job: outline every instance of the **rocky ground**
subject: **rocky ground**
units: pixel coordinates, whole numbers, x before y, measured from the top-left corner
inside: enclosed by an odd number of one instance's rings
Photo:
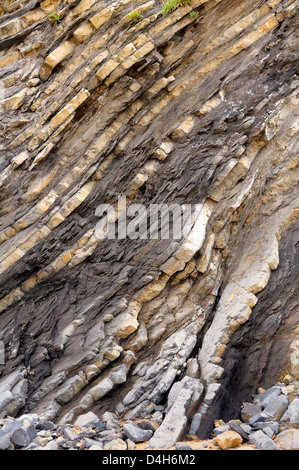
[[[123,422],[113,412],[106,412],[99,418],[92,411],[79,416],[73,424],[60,425],[41,419],[37,414],[28,414],[15,418],[6,418],[1,420],[0,439],[0,450],[103,450],[110,451],[141,450],[150,448],[151,438],[159,428],[163,412],[157,411],[143,420]],[[259,389],[258,394],[253,396],[252,402],[243,403],[239,413],[241,419],[233,419],[225,423],[221,419],[215,422],[215,427],[209,439],[200,441],[193,436],[187,436],[169,449],[180,451],[203,450],[299,450],[299,381],[287,385],[279,383],[266,390]]]

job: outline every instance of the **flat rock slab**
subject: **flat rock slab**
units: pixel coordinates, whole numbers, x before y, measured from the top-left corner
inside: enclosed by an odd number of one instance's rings
[[[279,396],[281,392],[281,387],[279,386],[274,386],[259,394],[254,396],[254,404],[263,408],[270,404],[270,403],[274,398]]]

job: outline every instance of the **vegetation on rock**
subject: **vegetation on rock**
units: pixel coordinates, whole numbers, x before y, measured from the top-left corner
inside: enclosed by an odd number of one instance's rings
[[[180,7],[183,7],[188,5],[192,2],[189,0],[168,0],[163,4],[162,11],[163,15],[165,15],[176,10]]]

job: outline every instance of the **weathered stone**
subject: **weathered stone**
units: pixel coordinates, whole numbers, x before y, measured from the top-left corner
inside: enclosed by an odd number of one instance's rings
[[[1,56],[0,63],[0,67],[5,67],[10,64],[13,63],[18,60],[19,55],[17,52],[14,52],[7,54],[2,57]]]
[[[4,103],[5,108],[8,110],[16,110],[21,107],[21,106],[26,95],[26,88],[9,98],[6,99]]]
[[[181,451],[188,451],[192,450],[192,447],[186,443],[182,442],[177,442],[175,445],[176,450]]]
[[[105,422],[112,422],[115,424],[115,428],[118,424],[118,422],[117,415],[115,413],[106,411],[102,416],[102,420]]]
[[[6,433],[0,436],[0,450],[8,450],[12,448],[11,442],[10,435],[9,433]]]
[[[85,23],[75,30],[73,34],[74,39],[80,43],[82,43],[93,33],[94,29],[90,24],[86,23]]]
[[[225,432],[229,430],[230,430],[230,426],[228,424],[225,424],[218,426],[214,428],[213,432],[216,436]]]
[[[176,397],[167,413],[161,426],[157,430],[145,448],[168,448],[175,444],[184,433],[187,422],[188,411],[198,403],[202,393],[203,387],[199,380],[186,377],[181,384],[180,388],[177,391]]]
[[[192,116],[190,116],[175,130],[172,132],[171,136],[174,140],[178,140],[185,136],[187,134],[189,134],[194,126],[194,120]]]
[[[52,52],[47,56],[40,71],[40,75],[41,79],[46,80],[50,75],[55,67],[60,63],[68,56],[69,56],[75,47],[75,43],[69,40],[59,46]]]
[[[34,425],[32,421],[25,417],[13,422],[5,424],[5,432],[9,433],[11,441],[16,445],[22,447],[28,446],[33,440],[37,436],[37,432]]]
[[[258,406],[251,403],[244,403],[241,409],[241,415],[243,422],[248,423],[250,419],[251,418],[261,412],[261,407]]]
[[[279,446],[273,442],[273,440],[266,435],[263,431],[259,430],[258,431],[252,432],[249,437],[249,441],[250,443],[255,445],[258,449],[263,450],[279,450]]]
[[[243,433],[244,433],[247,435],[247,439],[249,435],[252,431],[252,427],[249,425],[245,424],[241,424],[240,427],[242,429]],[[242,436],[244,435],[242,434],[241,434]]]
[[[114,335],[120,338],[125,338],[135,331],[138,327],[139,323],[138,322],[131,314],[124,313],[119,315],[113,320],[109,323],[106,329],[107,334],[110,335]]]
[[[37,435],[34,439],[33,442],[35,444],[39,447],[45,447],[48,443],[49,441],[47,437],[42,437]],[[28,446],[27,447],[28,449]]]
[[[282,423],[283,422],[286,421],[290,422],[299,421],[299,398],[295,398],[289,405],[287,409],[283,414],[281,418]]]
[[[278,434],[280,428],[278,422],[269,420],[262,422],[256,422],[252,425],[251,429],[255,431],[258,430],[263,430],[266,428],[270,428],[275,435]]]
[[[222,450],[224,450],[232,448],[239,446],[242,442],[242,437],[237,433],[235,431],[229,430],[216,436],[216,442]]]
[[[6,407],[12,400],[13,402],[13,395],[10,390],[4,390],[1,395],[0,402],[0,411]]]
[[[127,445],[122,439],[118,438],[119,439],[114,439],[111,441],[104,444],[103,449],[105,450],[109,450],[113,451],[114,450],[118,450],[122,451],[127,449]]]
[[[153,430],[149,430],[141,429],[139,426],[132,422],[129,422],[124,425],[123,430],[123,431],[127,438],[136,443],[139,442],[143,442],[147,441],[151,438],[153,434]]]
[[[273,442],[283,450],[299,450],[299,429],[291,429],[283,431],[276,436]]]
[[[96,439],[87,438],[84,440],[84,444],[86,448],[90,449],[94,446],[96,446],[101,449],[102,449],[102,447],[99,441],[94,440]],[[94,450],[96,449],[91,449]]]
[[[289,399],[287,396],[281,395],[271,400],[268,405],[264,408],[264,412],[269,414],[273,416],[273,417],[276,421],[280,421],[281,418],[287,409],[289,404]]]
[[[92,445],[90,448],[89,446],[89,450],[94,451],[102,450],[104,448],[99,444],[96,444]]]
[[[37,451],[43,450],[43,447],[38,445],[36,442],[32,442],[27,446],[22,448],[22,450],[28,451],[35,450],[39,450]]]
[[[95,425],[100,421],[98,417],[92,412],[91,411],[87,413],[81,415],[75,420],[74,425],[81,428],[90,426]]]
[[[249,419],[249,424],[253,426],[257,424],[258,423],[262,423],[270,421],[274,418],[273,417],[272,415],[265,412],[261,412],[253,416]]]
[[[138,426],[142,429],[146,430],[150,430],[153,432],[154,432],[158,429],[159,425],[157,421],[153,420],[155,419],[152,415],[152,419],[150,420],[143,420],[139,422],[138,421]]]
[[[70,426],[66,426],[63,431],[64,438],[67,440],[75,440],[77,436],[76,435],[74,431],[72,430]]]
[[[42,450],[48,450],[46,451],[53,450],[55,451],[58,450],[58,443],[54,440],[50,441],[49,441],[47,445],[42,448]]]
[[[114,385],[110,378],[108,377],[102,380],[90,390],[90,393],[94,401],[98,400],[104,396],[110,391],[111,391]]]
[[[230,429],[234,431],[239,434],[242,438],[243,439],[248,439],[248,433],[243,430],[242,423],[240,420],[230,420],[228,423]],[[249,432],[250,434],[250,431]]]
[[[40,79],[38,78],[32,78],[25,84],[29,87],[35,87],[39,85],[40,83]]]
[[[98,29],[110,19],[113,13],[113,8],[109,7],[106,8],[102,10],[98,13],[90,18],[89,20],[92,25],[95,29]]]
[[[109,61],[100,68],[96,74],[97,78],[101,81],[102,81],[115,70],[118,66],[119,65],[118,62],[117,62],[112,59],[109,60]]]
[[[273,398],[274,398],[280,395],[281,391],[281,387],[277,386],[275,386],[259,394],[254,396],[254,403],[263,408],[264,408],[268,405],[269,405]]]
[[[270,438],[272,439],[274,435],[274,433],[273,429],[269,426],[264,426],[262,430],[264,433],[265,434]]]
[[[136,444],[129,439],[126,440],[127,445],[127,449],[130,450],[135,450],[136,446]]]

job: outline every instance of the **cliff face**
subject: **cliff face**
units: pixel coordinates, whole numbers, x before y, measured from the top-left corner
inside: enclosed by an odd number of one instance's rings
[[[84,411],[115,411],[125,419],[144,416],[163,406],[165,412],[179,396],[184,414],[178,429],[202,436],[208,433],[220,411],[231,417],[232,410],[261,386],[267,387],[286,378],[299,381],[298,277],[298,14],[299,0],[195,0],[163,16],[160,1],[133,2],[139,18],[131,19],[132,1],[67,0],[38,2],[18,0],[10,4],[2,2],[0,21],[1,136],[0,335],[5,351],[5,363],[0,367],[1,417],[32,411],[58,422],[71,422]],[[175,204],[195,207],[194,223],[180,239],[103,238],[96,209],[101,203],[117,209],[114,216],[120,218],[120,195],[127,205]],[[50,14],[55,10],[59,16],[56,22]]]

